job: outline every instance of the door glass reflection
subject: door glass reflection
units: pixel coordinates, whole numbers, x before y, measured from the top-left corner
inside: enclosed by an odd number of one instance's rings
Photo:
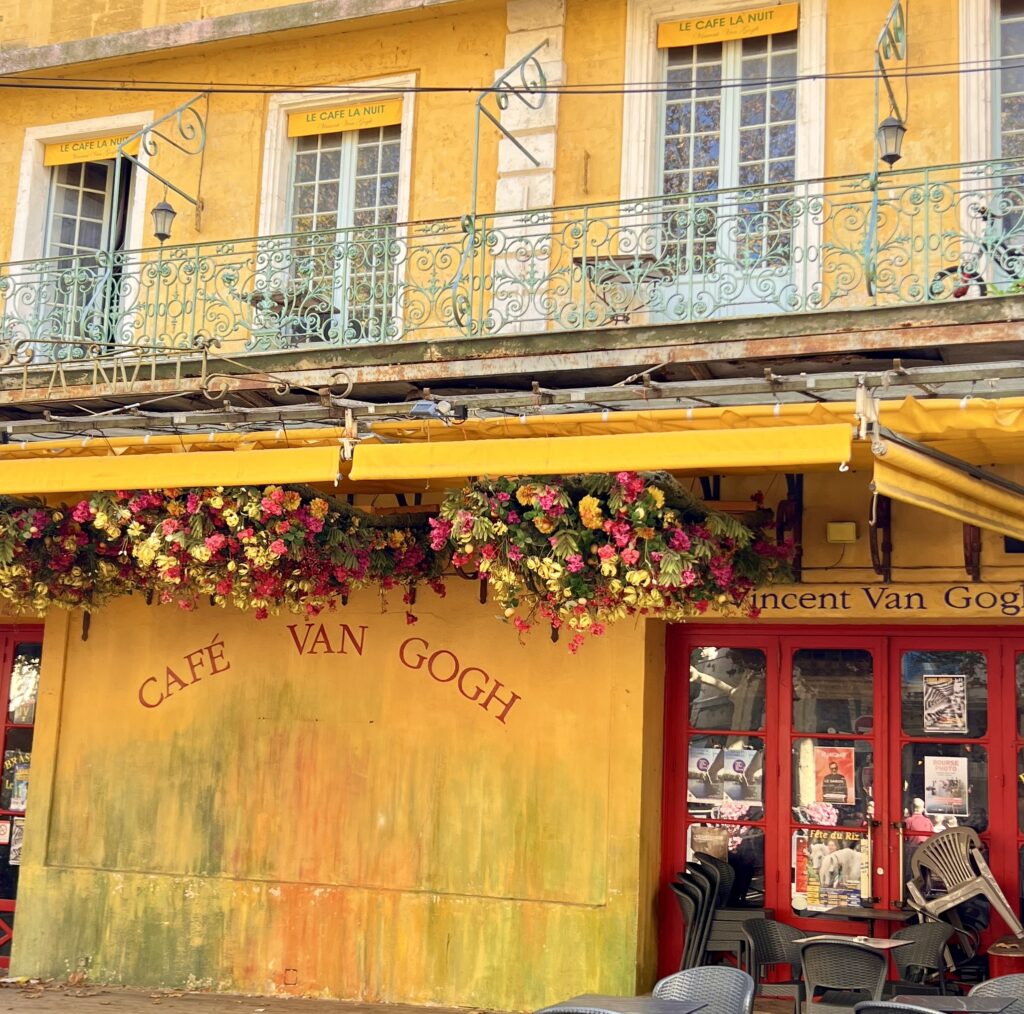
[[[753,731],[764,729],[764,713],[766,661],[764,652],[759,649],[703,647],[691,651],[689,676],[690,684],[690,727],[697,729],[744,730]]]
[[[873,659],[869,651],[845,649],[800,649],[793,654],[793,727],[798,732],[870,734],[873,723]]]
[[[910,736],[966,736],[974,738],[984,736],[987,730],[987,667],[985,654],[975,651],[918,650],[903,653],[901,667],[902,724],[904,733]]]

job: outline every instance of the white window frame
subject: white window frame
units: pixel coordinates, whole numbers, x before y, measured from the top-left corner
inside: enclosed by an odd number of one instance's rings
[[[959,64],[983,68],[971,73],[961,74],[959,78],[960,126],[960,162],[982,161],[994,157],[997,134],[995,121],[998,111],[994,94],[995,81],[988,62],[996,58],[993,48],[995,36],[995,23],[998,17],[998,0],[959,0]],[[964,115],[967,110],[975,111],[972,115]]]
[[[9,259],[13,261],[33,260],[45,257],[44,232],[38,224],[46,221],[53,167],[44,165],[45,145],[92,137],[98,137],[121,133],[133,133],[154,121],[154,112],[150,110],[87,120],[71,121],[26,129],[19,174],[15,216]],[[133,174],[131,197],[129,203],[125,248],[134,251],[144,246],[148,219],[147,202],[148,173],[139,171]],[[148,153],[143,148],[136,157],[143,166],[148,165]]]
[[[826,0],[800,0],[797,63],[797,130],[796,175],[801,181],[824,177],[826,27]],[[661,188],[661,168],[662,93],[634,91],[625,94],[620,181],[620,200],[629,201],[658,195]],[[706,15],[743,9],[750,5],[732,0],[628,0],[625,63],[625,81],[630,82],[662,81],[665,75],[665,57],[656,45],[658,24],[698,14]]]
[[[415,87],[417,80],[415,72],[337,85],[338,91],[290,93],[272,96],[269,101],[267,123],[264,138],[262,182],[257,234],[262,237],[286,233],[289,227],[290,192],[293,146],[287,127],[289,114],[368,97],[363,91],[345,94],[345,87],[381,89],[372,96],[374,100],[402,98],[399,180],[397,215],[400,233],[409,216],[414,110],[414,93],[402,90]]]

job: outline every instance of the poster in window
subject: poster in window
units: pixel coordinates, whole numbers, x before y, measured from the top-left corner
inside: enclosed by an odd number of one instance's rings
[[[27,791],[27,768],[31,756],[29,751],[14,749],[8,749],[3,754],[2,783],[0,787],[0,809],[12,810],[17,808],[11,804],[15,796],[15,777],[23,767],[18,777],[19,782],[25,782],[24,786],[20,787],[20,791]]]
[[[718,777],[722,762],[722,752],[720,748],[695,747],[689,746],[688,763],[687,800],[693,802],[721,799],[721,787]]]
[[[26,812],[30,762],[26,760],[16,764],[12,775],[12,788],[9,809],[18,812]]]
[[[929,814],[941,814],[963,816],[968,815],[968,759],[964,757],[946,757],[924,756],[925,802],[925,812]]]
[[[803,829],[794,831],[792,841],[792,905],[795,910],[817,912],[840,906],[861,907],[870,896],[871,847],[869,834],[845,829]]]
[[[5,845],[9,845],[11,840],[11,821],[5,817],[0,820],[0,846]]]
[[[730,799],[738,801],[761,802],[762,774],[761,751],[756,749],[725,749],[723,753],[723,760],[719,775],[724,795]]]
[[[842,805],[855,804],[855,752],[853,747],[814,746],[816,801]]]
[[[922,676],[923,726],[924,733],[943,733],[968,734],[967,698],[967,675],[941,675],[927,674]]]
[[[20,866],[24,833],[24,824],[25,818],[13,818],[13,823],[9,857],[9,865],[13,865]]]

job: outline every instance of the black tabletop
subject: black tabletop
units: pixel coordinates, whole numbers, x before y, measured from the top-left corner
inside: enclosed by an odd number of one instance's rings
[[[965,1014],[999,1014],[1014,1002],[1012,997],[978,996],[967,996],[961,997],[944,995],[899,995],[892,998],[893,1002],[911,1005],[937,1012],[965,1012]]]
[[[541,1009],[535,1014],[694,1014],[705,1007],[707,1003],[700,1001],[683,1001],[655,998],[648,996],[620,996],[585,994],[568,999]]]
[[[824,915],[842,918],[867,920],[872,921],[907,922],[915,917],[915,912],[908,910],[894,910],[852,906],[838,906],[826,911]]]

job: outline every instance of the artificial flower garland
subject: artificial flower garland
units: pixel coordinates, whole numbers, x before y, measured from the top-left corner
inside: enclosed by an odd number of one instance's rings
[[[600,634],[607,623],[635,613],[671,619],[742,606],[751,588],[776,581],[791,551],[771,543],[759,527],[748,527],[693,500],[669,477],[622,472],[615,476],[503,479],[477,483],[449,493],[434,516],[376,516],[307,488],[259,487],[172,489],[99,493],[70,507],[8,501],[0,511],[0,599],[15,611],[43,614],[50,605],[91,609],[132,591],[191,610],[203,599],[252,611],[260,619],[283,608],[315,615],[362,588],[399,589],[410,607],[421,584],[444,594],[443,574],[452,566],[487,583],[507,619],[523,632],[537,621],[571,630],[570,649],[577,650],[585,633]]]
[[[454,543],[453,563],[484,576],[506,617],[522,632],[537,620],[571,631],[570,650],[577,650],[586,634],[601,635],[607,623],[640,614],[674,621],[711,611],[732,612],[743,605],[750,591],[787,575],[792,545],[774,545],[763,531],[771,512],[762,511],[753,528],[699,503],[666,474],[648,476],[622,471],[615,475],[576,476],[558,480],[504,478],[475,484],[450,494],[441,506],[439,519],[429,521],[434,531],[432,546]]]

